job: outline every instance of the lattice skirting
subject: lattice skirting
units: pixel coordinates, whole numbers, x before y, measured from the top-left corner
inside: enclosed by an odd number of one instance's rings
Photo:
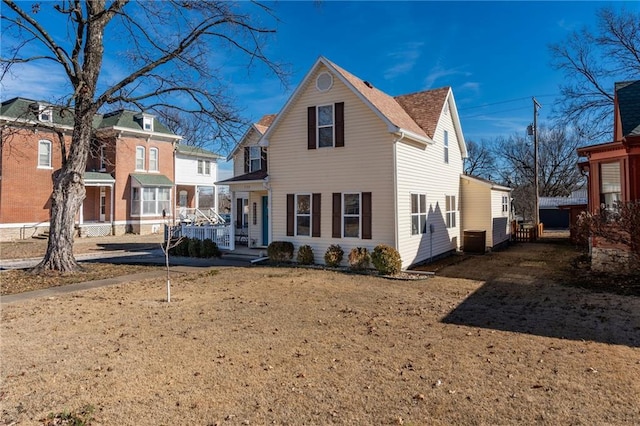
[[[98,225],[82,225],[79,230],[81,237],[90,237],[107,236],[112,234],[112,226],[109,224],[100,224]]]

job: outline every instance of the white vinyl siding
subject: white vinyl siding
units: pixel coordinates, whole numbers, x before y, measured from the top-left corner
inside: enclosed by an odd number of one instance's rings
[[[52,145],[51,141],[45,140],[40,140],[38,148],[38,168],[52,168]]]
[[[273,177],[271,182],[272,222],[272,241],[280,240],[293,242],[296,249],[301,245],[308,244],[313,248],[317,262],[322,262],[325,251],[332,244],[339,244],[347,254],[353,247],[364,246],[371,250],[378,244],[394,245],[393,161],[392,138],[382,120],[336,77],[330,90],[321,93],[315,88],[316,72],[310,78],[284,116],[280,117],[278,126],[269,138],[269,175]],[[345,194],[372,192],[372,225],[374,240],[365,240],[354,238],[332,238],[332,192]],[[307,149],[307,118],[309,106],[333,105],[344,101],[344,126],[345,146],[338,149]],[[301,191],[323,194],[320,211],[321,219],[321,237],[286,236],[286,195]],[[319,73],[327,69],[320,67]]]
[[[459,201],[460,189],[460,178],[463,168],[461,152],[451,114],[441,116],[434,133],[434,144],[425,146],[403,141],[396,143],[396,148],[398,231],[398,248],[405,268],[415,263],[458,249],[461,244],[461,227],[446,228],[446,195],[453,195]],[[425,226],[426,233],[420,238],[412,235],[411,215],[407,214],[411,209],[411,193],[426,193],[427,222]],[[444,129],[448,134],[448,164],[444,164]]]
[[[459,201],[460,225],[464,230],[475,231],[486,231],[486,246],[491,247],[510,239],[511,229],[509,220],[510,202],[510,192],[506,190],[492,189],[491,183],[479,181],[464,175],[461,179],[461,197]],[[507,212],[503,211],[503,200],[506,196],[507,200]]]

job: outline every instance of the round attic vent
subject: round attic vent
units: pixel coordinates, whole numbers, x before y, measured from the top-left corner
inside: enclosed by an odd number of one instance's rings
[[[328,90],[332,87],[333,82],[333,78],[331,74],[327,72],[323,72],[318,75],[318,76],[316,80],[316,86],[319,91],[324,92]]]

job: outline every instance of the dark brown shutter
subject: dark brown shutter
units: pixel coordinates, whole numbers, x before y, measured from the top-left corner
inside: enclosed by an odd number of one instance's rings
[[[265,172],[267,171],[267,149],[264,147],[262,147],[261,150],[261,170]]]
[[[249,147],[245,147],[244,150],[244,174],[249,173],[250,169],[250,149]]]
[[[321,229],[320,225],[321,221],[321,193],[313,193],[312,196],[312,237],[321,237]]]
[[[316,106],[308,107],[308,149],[316,149]]]
[[[362,239],[372,239],[372,201],[371,192],[363,192],[362,195]]]
[[[294,236],[295,212],[295,198],[294,194],[287,194],[286,197],[287,197],[286,201],[287,207],[287,217],[286,236]]]
[[[333,193],[332,221],[332,238],[341,238],[342,234],[341,230],[342,212],[341,202],[342,194],[340,193]]]
[[[340,102],[335,104],[335,147],[344,147],[344,102]]]

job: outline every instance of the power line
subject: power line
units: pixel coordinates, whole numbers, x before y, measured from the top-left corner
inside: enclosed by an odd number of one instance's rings
[[[471,116],[464,116],[464,119],[468,119],[486,116],[493,115],[495,115],[508,112],[516,111],[531,108],[528,106],[524,107],[521,107],[498,111],[492,112],[483,113]],[[524,98],[527,99],[531,99],[529,98]]]
[[[480,108],[497,105],[525,100],[530,100],[532,96],[528,96],[526,97],[516,98],[507,100],[499,101],[492,103],[485,104],[458,109],[458,111],[464,111],[464,110]],[[547,94],[545,95],[540,95],[536,97],[538,98],[553,97],[558,95],[552,94]]]

